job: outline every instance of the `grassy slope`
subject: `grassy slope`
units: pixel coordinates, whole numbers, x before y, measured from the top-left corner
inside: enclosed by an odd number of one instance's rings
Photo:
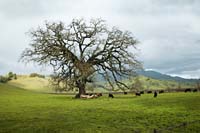
[[[142,84],[144,89],[157,90],[173,89],[176,89],[180,87],[181,88],[191,88],[196,87],[196,84],[188,82],[180,83],[179,83],[175,81],[163,80],[159,80],[151,78],[150,78],[143,76],[139,76],[139,79]],[[134,78],[129,81],[126,81],[126,83],[134,83]]]
[[[153,98],[151,94],[146,94],[140,97],[136,97],[131,95],[115,95],[115,99],[109,99],[105,96],[98,99],[88,100],[82,100],[72,99],[71,96],[59,95],[55,95],[35,93],[24,90],[8,85],[0,84],[0,132],[71,132],[135,132],[153,132],[153,129],[165,130],[168,127],[198,120],[200,120],[200,93],[171,93],[159,95],[158,98]],[[166,131],[171,132],[198,132],[200,127],[200,121],[195,123],[186,125],[185,127],[174,128]]]
[[[18,87],[23,88],[29,90],[40,92],[55,92],[51,89],[53,88],[50,88],[48,78],[47,78],[30,77],[26,75],[20,75],[22,76],[18,76],[17,80],[13,80],[9,81],[9,84]],[[140,76],[140,78],[139,78],[142,84],[144,89],[152,89],[150,90],[159,89],[166,89],[171,88],[169,89],[178,88],[179,84],[177,82],[173,81],[168,81],[158,80],[150,78],[144,77],[145,76]],[[183,83],[182,82],[181,87],[184,88],[194,87],[194,85],[189,83]],[[97,88],[96,87],[95,92],[106,92],[108,91],[101,88]],[[134,83],[134,79],[133,79],[129,81],[123,81],[129,84],[132,83]],[[100,82],[99,82],[98,84],[105,84]],[[147,79],[151,79],[149,80],[147,82]]]
[[[31,77],[24,75],[20,75],[22,76],[18,76],[17,80],[13,80],[9,81],[9,84],[17,87],[23,88],[29,90],[40,92],[52,92],[52,89],[49,87],[49,83],[48,78]]]

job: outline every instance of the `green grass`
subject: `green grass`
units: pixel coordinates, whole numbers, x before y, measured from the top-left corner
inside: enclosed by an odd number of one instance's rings
[[[160,94],[157,98],[153,98],[153,94],[146,94],[136,98],[134,95],[115,95],[115,99],[110,99],[106,96],[96,99],[80,100],[82,99],[73,99],[72,96],[35,93],[5,84],[0,84],[0,132],[22,132],[26,133],[33,132],[41,133],[46,132],[114,132],[153,132],[154,128],[162,132],[199,132],[200,126],[200,93],[168,93]],[[185,126],[179,126],[185,123]]]

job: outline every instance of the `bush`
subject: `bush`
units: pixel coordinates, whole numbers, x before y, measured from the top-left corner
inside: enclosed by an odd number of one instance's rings
[[[7,80],[17,79],[17,75],[15,73],[11,72],[9,72],[6,77],[9,79]]]
[[[46,76],[42,75],[35,73],[31,73],[29,77],[34,77],[45,78],[45,77]]]
[[[14,72],[10,72],[5,76],[1,76],[0,74],[0,83],[5,83],[13,79],[17,79],[17,74],[13,73]]]
[[[9,81],[9,78],[2,76],[0,76],[0,83],[5,83]]]
[[[17,75],[15,74],[13,75],[13,79],[17,80],[15,79],[17,79]]]

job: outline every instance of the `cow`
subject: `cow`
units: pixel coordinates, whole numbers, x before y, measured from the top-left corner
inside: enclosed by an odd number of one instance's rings
[[[80,97],[80,98],[89,99],[97,98],[99,97],[95,94],[91,95],[85,95],[81,94]]]
[[[85,95],[93,96],[92,95],[94,94],[92,93],[87,93]]]
[[[158,97],[156,96],[158,95],[156,91],[154,93],[154,98]]]
[[[140,91],[140,94],[144,94],[144,91]]]
[[[197,89],[194,89],[193,92],[197,92]]]
[[[137,96],[141,96],[140,92],[136,92],[135,95]]]
[[[87,94],[90,96],[91,96],[94,94],[92,93]]]
[[[147,93],[152,93],[152,91],[147,91]]]
[[[124,95],[127,95],[127,92],[124,92]]]
[[[85,93],[87,94],[83,94],[79,95],[81,94],[76,94],[75,98],[79,98],[88,99],[98,98],[98,97],[102,96],[102,93]]]
[[[159,93],[159,94],[164,93],[164,90],[160,90]]]
[[[102,96],[102,93],[97,93],[95,94],[99,97]]]
[[[114,98],[113,94],[109,93],[108,97],[110,98]]]
[[[185,89],[184,93],[185,92],[191,92],[191,90],[192,89],[189,88]]]

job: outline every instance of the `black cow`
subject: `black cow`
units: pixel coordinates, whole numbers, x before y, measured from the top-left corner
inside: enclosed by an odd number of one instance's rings
[[[159,93],[159,94],[164,93],[164,90],[160,90]]]
[[[147,91],[147,93],[152,93],[152,91]]]
[[[193,92],[197,92],[199,90],[195,89],[194,88]]]
[[[108,97],[110,98],[114,98],[113,94],[109,93]]]
[[[140,91],[140,94],[144,94],[144,91]]]
[[[127,92],[124,92],[124,95],[127,95]]]
[[[189,88],[185,89],[185,92],[191,92],[191,90],[192,89]]]
[[[137,96],[141,96],[140,92],[136,92],[135,95]]]
[[[154,98],[158,97],[156,96],[158,95],[156,91],[154,93]]]

